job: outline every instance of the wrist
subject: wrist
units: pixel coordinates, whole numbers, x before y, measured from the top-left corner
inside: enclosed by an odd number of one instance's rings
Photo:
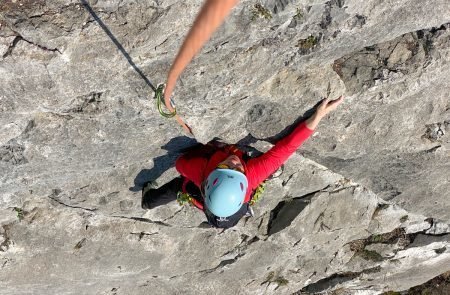
[[[311,117],[306,120],[306,126],[311,130],[315,130],[319,123],[323,117],[323,116],[319,114],[316,111]]]

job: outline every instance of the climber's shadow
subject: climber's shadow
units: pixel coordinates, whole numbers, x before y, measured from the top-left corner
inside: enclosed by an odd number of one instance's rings
[[[130,191],[136,192],[141,190],[145,184],[149,182],[154,181],[162,175],[166,171],[174,166],[176,160],[180,155],[185,153],[191,149],[199,145],[199,144],[195,139],[185,136],[180,136],[171,139],[168,143],[161,147],[161,149],[168,151],[167,154],[157,157],[153,159],[153,167],[150,169],[144,169],[140,171],[137,175],[134,180],[134,187],[130,187]]]

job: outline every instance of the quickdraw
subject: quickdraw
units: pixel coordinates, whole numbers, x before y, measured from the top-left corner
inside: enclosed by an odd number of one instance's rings
[[[164,84],[159,84],[156,90],[154,98],[156,101],[156,105],[159,112],[163,117],[167,118],[171,118],[177,115],[176,108],[173,107],[174,111],[172,112],[166,112],[163,110],[164,96]],[[171,102],[172,106],[174,105]]]
[[[160,84],[155,91],[155,95],[154,98],[156,101],[156,105],[159,112],[163,117],[167,118],[171,118],[175,117],[177,121],[184,129],[188,134],[193,135],[191,128],[179,117],[175,108],[173,105],[172,100],[170,100],[170,105],[173,109],[174,110],[172,113],[168,107],[167,103],[164,98],[164,84]],[[163,109],[163,104],[165,104],[166,108],[169,109],[169,112],[165,112]]]

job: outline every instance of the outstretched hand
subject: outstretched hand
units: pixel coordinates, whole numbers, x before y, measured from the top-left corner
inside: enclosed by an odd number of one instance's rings
[[[314,130],[317,126],[322,118],[337,108],[339,104],[341,104],[344,98],[345,97],[341,96],[338,99],[334,100],[330,100],[329,98],[325,98],[320,104],[317,108],[315,113],[309,118],[306,121],[306,125],[309,129]]]
[[[318,107],[316,111],[317,116],[321,117],[322,118],[332,111],[336,109],[339,104],[341,104],[344,98],[345,97],[341,96],[338,99],[334,100],[330,100],[329,98],[325,98]]]

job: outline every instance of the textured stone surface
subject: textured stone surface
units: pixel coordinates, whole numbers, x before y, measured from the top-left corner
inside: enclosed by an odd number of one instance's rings
[[[345,94],[345,104],[321,123],[316,133],[286,164],[280,177],[270,180],[262,201],[255,206],[255,216],[241,221],[236,228],[224,231],[205,227],[201,212],[173,203],[147,211],[140,208],[140,185],[152,179],[162,186],[177,174],[172,166],[177,156],[196,141],[183,135],[176,123],[159,116],[154,106],[152,88],[164,80],[171,63],[201,4],[197,1],[90,1],[5,0],[0,3],[0,204],[0,294],[8,294],[302,294],[335,290],[344,294],[377,294],[390,290],[401,291],[444,276],[450,266],[450,178],[449,150],[450,102],[448,95],[450,71],[449,1],[273,1],[241,1],[227,20],[181,77],[173,99],[200,143],[215,137],[251,145],[262,151],[289,130],[289,126],[309,114],[312,107],[325,95],[329,84],[332,98]]]

